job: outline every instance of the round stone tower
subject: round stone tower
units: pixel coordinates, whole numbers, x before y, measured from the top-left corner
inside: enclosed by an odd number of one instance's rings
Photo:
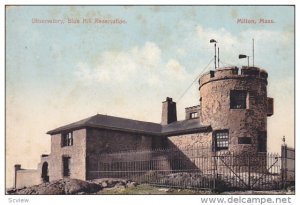
[[[236,67],[227,67],[211,71],[202,75],[199,80],[200,102],[200,107],[199,118],[202,125],[211,125],[213,132],[213,146],[215,151],[226,150],[235,154],[253,154],[267,151],[267,116],[273,115],[273,99],[267,97],[267,80],[268,76],[267,72],[256,67],[243,67],[240,69]]]

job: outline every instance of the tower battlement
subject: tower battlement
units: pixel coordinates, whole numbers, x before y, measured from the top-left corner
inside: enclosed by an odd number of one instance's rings
[[[253,67],[243,66],[242,68],[234,67],[228,67],[220,68],[216,70],[212,70],[202,75],[199,79],[199,89],[205,84],[209,82],[221,80],[232,79],[237,79],[241,78],[250,79],[256,78],[254,79],[259,79],[267,84],[268,73],[264,70],[257,67]]]

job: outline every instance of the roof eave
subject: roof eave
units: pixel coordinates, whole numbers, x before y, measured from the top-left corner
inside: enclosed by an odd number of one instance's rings
[[[162,135],[165,136],[171,136],[178,135],[187,134],[191,134],[199,132],[211,132],[212,130],[211,126],[207,126],[203,127],[189,129],[179,130],[167,132],[162,132]]]
[[[95,128],[109,130],[119,131],[124,132],[128,132],[138,134],[143,134],[153,136],[161,136],[161,132],[153,132],[143,131],[131,129],[127,129],[115,127],[112,127],[97,125],[88,124],[86,125],[71,127],[63,129],[57,129],[48,131],[47,134],[53,135],[58,134],[64,132],[70,131],[87,128]]]
[[[46,134],[54,135],[57,134],[64,132],[72,131],[81,129],[90,128],[95,128],[109,130],[119,131],[124,132],[128,132],[137,134],[141,134],[153,136],[170,136],[175,135],[190,134],[200,132],[208,132],[212,131],[212,130],[211,126],[203,126],[195,128],[177,130],[173,131],[165,131],[161,130],[157,132],[145,131],[139,130],[114,127],[108,126],[98,125],[87,123],[88,124],[72,126],[65,128],[63,128],[63,127],[48,131]]]
[[[47,132],[46,133],[46,134],[53,135],[58,134],[64,132],[72,131],[86,128],[88,126],[84,125],[80,125],[82,126],[77,126],[65,128],[59,128],[52,130],[51,130]]]

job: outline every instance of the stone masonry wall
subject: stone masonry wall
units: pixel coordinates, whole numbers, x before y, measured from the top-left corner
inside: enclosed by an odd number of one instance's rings
[[[172,167],[172,169],[186,169],[187,171],[192,170],[198,170],[205,174],[211,174],[213,170],[214,166],[212,158],[213,153],[212,150],[212,135],[211,131],[206,133],[199,133],[180,135],[172,136],[168,137],[168,146],[173,149],[178,150],[178,154],[174,154],[170,159],[170,161],[180,161],[179,167]]]
[[[130,150],[148,150],[152,148],[152,136],[149,136],[138,134],[129,133],[118,131],[99,129],[89,128],[87,130],[87,154],[97,154],[105,152],[116,152]]]
[[[107,158],[98,160],[100,154],[108,153],[112,153],[126,151],[131,150],[142,151],[154,149],[162,147],[162,137],[149,136],[138,134],[129,133],[117,131],[100,129],[89,128],[87,131],[87,171],[87,178],[90,179],[97,177],[89,171],[102,169],[98,164],[103,162],[110,163],[116,161],[124,161],[135,160],[131,157],[134,155],[125,155],[119,154],[105,155]],[[143,156],[144,160],[148,160],[152,157],[145,154]],[[127,165],[126,170],[131,169]]]
[[[206,133],[197,133],[180,135],[172,136],[168,137],[169,145],[170,147],[174,147],[174,146],[180,149],[188,149],[192,148],[201,147],[205,148],[211,151],[212,139],[211,131]]]
[[[170,173],[174,170],[180,170],[183,172],[197,172],[201,171],[205,174],[211,174],[213,167],[211,147],[211,132],[171,136],[166,139],[159,137],[133,136],[127,133],[112,131],[89,129],[87,143],[88,150],[88,179],[103,177],[133,177],[133,175],[145,174],[154,170],[160,170],[161,173]],[[133,150],[128,152],[127,150]]]
[[[84,180],[86,179],[86,129],[82,129],[73,131],[73,145],[69,146],[61,147],[61,134],[51,135],[51,153],[49,157],[49,177],[50,181],[61,179],[63,178],[63,166],[62,157],[67,156],[71,158],[70,167],[70,171],[71,173],[70,178],[74,178]]]

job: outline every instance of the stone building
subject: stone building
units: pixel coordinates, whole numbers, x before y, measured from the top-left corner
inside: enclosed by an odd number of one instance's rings
[[[220,154],[224,152],[239,154],[248,154],[267,153],[267,117],[273,115],[273,99],[267,97],[267,72],[256,67],[228,67],[210,71],[202,75],[199,80],[199,105],[185,108],[185,120],[177,121],[176,103],[169,96],[162,104],[162,116],[161,123],[152,123],[104,115],[99,114],[46,132],[51,135],[51,154],[42,156],[37,170],[23,170],[20,165],[15,165],[15,188],[41,183],[43,181],[51,181],[67,177],[85,180],[96,178],[89,171],[95,169],[95,158],[102,153],[130,150],[147,150],[172,147],[179,150],[190,147],[205,144],[207,154]]]

